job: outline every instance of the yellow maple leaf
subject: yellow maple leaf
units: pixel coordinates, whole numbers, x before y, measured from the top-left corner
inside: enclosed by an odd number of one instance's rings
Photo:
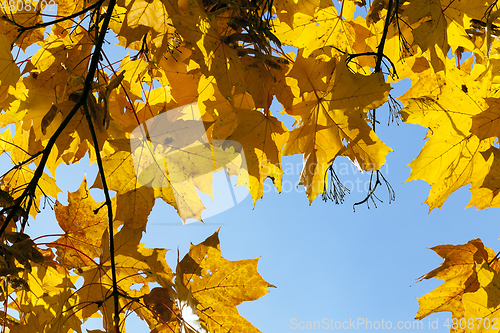
[[[23,128],[27,131],[33,131],[33,136],[43,144],[46,144],[56,130],[75,105],[75,101],[67,100],[59,102],[54,90],[48,87],[39,87],[30,77],[25,80],[28,98],[17,109],[11,110],[17,114],[25,114],[22,123]],[[92,155],[93,142],[91,134],[83,109],[82,112],[78,112],[65,127],[59,136],[56,142],[56,146],[47,166],[54,173],[59,163],[63,162],[70,163],[79,161],[90,149]],[[101,148],[107,137],[106,127],[103,120],[106,115],[102,106],[98,103],[92,94],[87,100],[89,105],[89,112],[93,121],[93,125],[99,145]],[[31,152],[36,148],[43,148],[38,146],[30,147],[31,145],[26,145],[26,149]]]
[[[84,111],[81,112],[77,113],[63,130],[56,143],[57,148],[62,160],[68,164],[78,162],[89,150],[92,157],[94,144],[87,120]],[[103,107],[98,103],[92,94],[87,100],[89,114],[92,119],[92,123],[96,135],[98,147],[102,147],[108,137],[105,122],[106,113]],[[64,102],[55,104],[51,107],[56,113],[56,117],[50,125],[52,130],[56,130],[75,105],[74,101],[66,101]]]
[[[78,12],[84,8],[84,7],[96,2],[94,0],[90,0],[83,3],[78,1],[68,0],[57,0],[57,17],[66,17]],[[72,26],[74,22],[71,20],[63,20],[52,26],[52,32],[58,35],[63,36],[67,35],[69,30]],[[50,2],[45,5],[50,11],[54,11],[54,5]],[[44,3],[40,3],[40,6],[44,5]]]
[[[280,191],[281,185],[281,177],[283,173],[281,169],[281,149],[286,141],[289,132],[269,111],[265,112],[256,109],[252,96],[248,94],[233,95],[233,101],[225,100],[218,92],[215,85],[211,85],[214,90],[206,90],[207,95],[215,97],[203,102],[204,106],[205,117],[214,122],[207,132],[214,140],[210,143],[227,151],[231,145],[237,150],[242,147],[245,160],[243,165],[228,160],[226,166],[229,175],[239,175],[236,185],[242,185],[248,188],[254,201],[262,197],[263,191],[263,183],[267,177],[271,178]]]
[[[294,98],[290,88],[286,84],[285,74],[289,71],[289,61],[286,57],[279,58],[257,54],[255,57],[247,56],[241,58],[242,65],[245,66],[245,80],[248,91],[251,95],[256,107],[268,110],[270,107],[275,93],[277,99],[283,104],[288,105],[287,101],[290,101]]]
[[[472,123],[471,132],[476,135],[480,139],[484,139],[492,137],[500,137],[500,103],[498,98],[486,98],[485,101],[488,105],[488,108],[480,113],[473,116],[472,119]]]
[[[78,190],[68,194],[68,206],[64,206],[58,201],[56,202],[55,213],[60,226],[65,234],[51,244],[57,248],[58,262],[62,265],[69,269],[93,265],[93,259],[100,256],[100,248],[102,235],[108,226],[107,207],[101,203],[96,203],[92,198],[87,187],[86,179],[84,178]]]
[[[196,303],[196,307],[200,322],[209,332],[214,333],[231,331],[244,332],[259,332],[252,324],[239,315],[236,306],[245,301],[255,300],[267,294],[269,287],[275,287],[264,281],[257,271],[257,265],[258,259],[251,259],[236,261],[229,261],[221,256],[218,231],[198,245],[191,245],[189,253],[179,262],[177,270],[177,278],[189,290]]]
[[[186,178],[184,182],[171,183],[167,176],[165,164],[150,163],[156,160],[154,155],[146,147],[138,146],[131,152],[130,140],[114,140],[112,143],[117,150],[110,148],[103,158],[103,165],[105,170],[110,170],[106,174],[107,183],[110,190],[116,191],[117,195],[112,200],[116,219],[122,221],[131,228],[144,228],[156,198],[160,198],[177,209],[179,215],[185,221],[190,218],[201,221],[201,213],[205,208],[201,202],[192,181]],[[99,174],[92,187],[97,188],[102,188]],[[148,176],[157,177],[153,186],[148,185]],[[142,163],[146,163],[150,168],[142,168],[143,172],[137,173]]]
[[[337,50],[331,47],[325,47],[314,51],[306,58],[303,53],[303,49],[300,49],[290,71],[287,75],[288,78],[293,78],[297,81],[297,86],[300,90],[301,95],[306,92],[321,91],[326,91],[330,82],[336,66],[341,55]]]
[[[150,311],[140,311],[141,314],[146,317],[146,321],[150,324],[150,328],[156,328],[158,332],[162,332],[162,330],[158,330],[157,319],[159,317],[162,323],[168,323],[176,318],[177,310],[176,303],[172,297],[172,288],[154,287],[149,294],[143,296],[144,302],[148,308],[152,310],[153,314],[151,316]]]
[[[479,333],[488,332],[497,332],[500,326],[500,291],[500,277],[497,271],[491,268],[488,262],[483,262],[482,264],[475,267],[479,286],[475,292],[470,292],[463,295],[464,315],[465,322],[458,321],[456,327],[462,326],[467,328],[466,332],[475,332]]]
[[[167,52],[172,51],[177,44],[178,36],[163,2],[159,0],[151,1],[129,1],[114,7],[114,13],[113,18],[110,24],[110,28],[117,33],[119,41],[119,45],[132,49],[144,51],[145,47],[152,54],[155,61],[159,61]]]
[[[122,83],[120,87],[118,87],[118,93],[121,93],[122,86],[125,88],[127,93],[132,100],[142,99],[143,88],[142,84],[146,82],[151,81],[148,74],[148,70],[149,64],[141,58],[133,61],[127,54],[121,62],[120,72],[124,72]]]
[[[204,88],[208,85],[207,81],[211,82],[207,78],[203,76],[197,68],[196,63],[190,60],[190,58],[192,51],[185,47],[179,47],[174,54],[161,58],[158,66],[160,73],[154,77],[164,86],[169,87],[171,94],[176,105],[175,106],[187,105],[197,101],[200,94],[202,94]],[[175,107],[173,105],[169,105],[169,108]]]
[[[464,308],[463,297],[466,293],[470,293],[478,290],[479,286],[477,278],[476,265],[488,262],[495,257],[495,253],[490,249],[484,246],[480,239],[474,239],[463,245],[441,245],[431,248],[434,251],[445,260],[439,267],[424,275],[419,280],[433,278],[433,277],[444,280],[445,282],[429,293],[419,298],[419,309],[415,319],[421,319],[433,313],[448,311],[452,312],[453,317],[459,319],[464,317]]]
[[[113,199],[114,216],[116,220],[123,221],[125,225],[135,228],[144,228],[148,216],[152,209],[154,202],[154,192],[152,188],[142,186],[138,184],[133,162],[133,158],[131,152],[122,151],[119,151],[103,156],[103,162],[104,170],[109,170],[106,174],[106,181],[109,189],[117,192],[117,194]],[[102,188],[100,176],[98,174],[92,188]]]
[[[81,300],[75,292],[75,288],[74,284],[78,278],[75,275],[71,276],[67,269],[55,261],[51,250],[41,250],[44,260],[39,263],[32,263],[33,267],[29,274],[25,273],[23,277],[29,286],[29,290],[16,291],[18,301],[11,305],[11,310],[18,311],[22,319],[22,325],[18,326],[19,332],[26,332],[30,331],[48,333],[69,332],[79,331],[82,324],[81,317],[75,309]],[[12,331],[17,332],[14,327]]]
[[[467,206],[468,207],[477,207],[477,209],[485,209],[488,207],[500,207],[500,185],[499,181],[500,167],[500,154],[499,149],[495,147],[492,147],[476,158],[474,168],[475,172],[471,178],[471,188],[470,186],[471,198]]]
[[[24,165],[16,168],[13,171],[7,174],[1,179],[0,188],[4,191],[12,194],[12,198],[16,199],[21,196],[22,192],[17,189],[23,188],[33,179],[34,171],[28,165]],[[46,196],[56,198],[58,193],[62,191],[57,186],[54,178],[50,177],[45,173],[43,173],[38,181],[38,185],[35,190],[35,196],[29,214],[35,218],[39,210],[40,204],[42,197]]]
[[[447,22],[444,13],[442,12],[441,1],[429,0],[418,0],[410,2],[405,11],[410,24],[416,24],[417,22],[421,22],[419,26],[413,30],[414,39],[424,52],[436,45],[444,52],[446,52],[448,47],[446,34]]]
[[[39,7],[27,2],[20,6],[12,5],[12,3],[4,2],[0,8],[0,17],[3,17],[0,21],[0,31],[7,37],[9,46],[9,53],[11,43],[16,45],[24,51],[32,44],[43,41],[44,37],[44,28],[41,27],[37,28],[28,29],[21,31],[17,28],[21,26],[26,27],[32,27],[43,22],[43,19],[40,10],[41,2],[37,3]]]
[[[194,54],[190,57],[198,63],[203,74],[215,77],[220,91],[224,97],[228,98],[233,92],[233,87],[238,93],[246,90],[245,82],[244,67],[241,62],[236,49],[232,47],[226,42],[226,38],[231,34],[231,29],[225,24],[219,24],[217,16],[207,14],[204,9],[199,7],[197,2],[190,2],[189,15],[173,1],[166,1],[167,10],[178,32],[182,36],[186,42],[194,48]]]
[[[0,32],[0,84],[5,85],[10,85],[15,87],[18,80],[20,76],[20,70],[14,61],[11,51],[11,46],[9,41],[5,35]]]
[[[275,7],[277,17],[288,25],[290,26],[294,26],[294,19],[297,14],[304,14],[309,16],[313,16],[318,9],[326,8],[331,5],[331,2],[324,0],[305,0],[301,1],[293,0],[279,0],[272,2]]]
[[[442,72],[436,74],[425,83],[420,85],[416,85],[400,98],[407,104],[401,112],[404,121],[430,128],[427,134],[428,139],[417,158],[410,163],[412,170],[408,181],[419,179],[424,180],[432,186],[429,196],[426,202],[431,210],[437,207],[441,207],[448,196],[459,188],[471,182],[471,177],[476,171],[474,167],[481,158],[480,154],[492,146],[493,141],[489,139],[481,140],[470,132],[473,116],[480,113],[488,107],[483,98],[488,94],[489,88],[487,84],[478,80],[455,67],[452,60],[448,60],[446,75]]]
[[[172,281],[173,273],[166,262],[166,249],[147,249],[140,241],[143,231],[139,229],[131,229],[124,225],[114,236],[114,249],[113,254],[115,258],[116,271],[118,287],[122,295],[138,298],[150,292],[149,284],[157,281],[158,277],[166,281]],[[77,292],[78,296],[86,301],[86,305],[81,311],[83,319],[94,316],[97,311],[101,312],[106,327],[113,327],[113,300],[109,297],[112,289],[111,268],[109,244],[109,235],[106,231],[102,236],[101,247],[101,255],[98,264],[82,268],[76,273],[84,278],[84,282]],[[120,297],[121,308],[129,303],[128,298]],[[131,287],[140,286],[139,291]],[[120,316],[123,320],[123,311]]]
[[[471,0],[463,1],[444,0],[446,1],[434,0],[415,0],[409,2],[407,6],[404,6],[400,15],[411,25],[413,26],[412,33],[414,37],[414,43],[418,45],[424,51],[428,51],[435,52],[433,47],[438,47],[446,55],[450,46],[454,47],[453,52],[460,46],[473,47],[469,37],[466,31],[469,25],[468,18],[482,18],[489,5],[488,1],[475,1]]]
[[[13,137],[8,141],[12,144],[5,144],[5,151],[9,152],[9,156],[12,164],[17,164],[22,162],[42,150],[43,146],[39,140],[37,140],[36,136],[33,129],[26,131],[22,130],[19,125]],[[5,134],[10,133],[10,131],[6,131]]]
[[[308,57],[311,52],[317,49],[327,46],[331,46],[349,53],[355,53],[353,46],[356,39],[356,24],[351,21],[344,20],[337,12],[334,6],[330,6],[323,9],[317,10],[313,16],[299,12],[294,15],[293,20],[293,25],[291,26],[279,20],[275,23],[276,35],[283,44],[297,47],[303,50],[303,56]]]
[[[263,196],[263,185],[266,178],[271,178],[278,190],[281,190],[281,180],[283,172],[281,168],[281,150],[287,140],[288,132],[282,123],[272,116],[270,112],[265,113],[255,110],[236,109],[237,127],[227,139],[237,142],[243,146],[246,162],[249,182],[246,184],[241,179],[248,179],[244,177],[240,177],[237,184],[244,185],[250,190],[254,203]],[[217,137],[215,132],[213,137]]]
[[[32,56],[31,60],[24,69],[24,72],[31,72],[30,80],[33,87],[40,87],[53,90],[52,95],[58,98],[58,101],[66,101],[72,92],[82,88],[93,45],[92,39],[90,37],[81,26],[76,26],[76,34],[66,35],[62,37],[53,32],[45,39],[40,44],[41,48]]]
[[[27,96],[26,101],[17,108],[13,110],[18,114],[23,114],[22,125],[24,130],[27,131],[33,129],[36,136],[43,138],[48,133],[50,135],[55,128],[50,127],[48,132],[47,129],[50,123],[45,124],[44,130],[42,130],[42,122],[45,116],[50,112],[52,105],[56,103],[56,97],[53,90],[48,87],[40,87],[36,86],[35,82],[29,78],[21,78],[25,87],[25,91]],[[57,113],[53,115],[55,117]]]
[[[285,111],[297,119],[296,126],[291,132],[288,140],[284,148],[283,155],[304,154],[304,165],[300,178],[300,184],[304,185],[310,202],[324,190],[324,175],[328,166],[338,155],[346,155],[359,164],[363,170],[378,170],[385,163],[385,156],[391,149],[378,139],[373,131],[366,122],[366,111],[380,106],[386,101],[390,86],[384,82],[382,74],[378,73],[367,76],[350,72],[343,57],[335,69],[335,73],[326,91],[316,91],[304,94],[301,100]]]

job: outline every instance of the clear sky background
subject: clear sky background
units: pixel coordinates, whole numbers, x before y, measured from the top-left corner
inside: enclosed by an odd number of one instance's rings
[[[310,206],[302,186],[296,187],[302,164],[301,156],[284,157],[282,162],[285,173],[281,195],[266,181],[271,189],[254,205],[249,196],[236,206],[219,214],[205,219],[205,224],[199,223],[183,224],[173,208],[160,201],[154,206],[143,240],[147,247],[171,248],[166,259],[174,270],[178,248],[182,257],[188,251],[190,242],[197,245],[220,228],[221,254],[230,261],[260,257],[258,270],[265,280],[276,286],[265,296],[257,301],[246,302],[238,307],[241,314],[263,332],[294,332],[309,322],[319,321],[323,327],[306,331],[325,331],[325,323],[346,322],[371,321],[373,325],[390,322],[394,331],[399,323],[411,325],[418,308],[417,298],[437,287],[442,281],[436,279],[415,283],[418,277],[441,265],[442,259],[428,248],[442,244],[463,244],[474,238],[481,238],[485,245],[497,252],[499,248],[498,210],[475,211],[471,208],[464,210],[471,195],[466,187],[451,195],[442,208],[428,214],[428,206],[422,203],[427,197],[430,186],[422,181],[404,183],[410,173],[409,163],[417,156],[424,143],[426,128],[402,123],[387,125],[387,110],[385,105],[377,113],[380,124],[377,128],[377,135],[395,151],[388,154],[387,163],[381,170],[396,192],[396,200],[388,205],[388,194],[383,186],[376,193],[384,202],[373,206],[359,205],[353,212],[353,204],[366,196],[364,188],[369,179],[369,174],[360,174],[347,159],[336,159],[337,175],[352,189],[342,206],[317,198]],[[61,202],[66,203],[67,191],[76,191],[86,173],[89,185],[93,184],[97,171],[96,165],[90,166],[87,158],[78,165],[60,166],[56,175],[58,185],[64,192],[57,197]],[[52,210],[46,208],[26,231],[33,238],[39,235],[60,232]],[[449,332],[444,325],[452,314],[446,313],[441,315],[433,315],[423,320],[423,329],[401,329],[401,331]],[[128,332],[147,332],[146,325],[129,317],[127,324]],[[97,202],[104,200],[101,190],[90,190]],[[383,330],[369,329],[363,324],[356,327],[358,332],[369,332]],[[91,320],[87,328],[99,328],[100,320]],[[1,167],[2,173],[12,166],[2,158]],[[393,97],[402,94],[403,90],[393,90]],[[429,320],[436,322],[429,330]]]

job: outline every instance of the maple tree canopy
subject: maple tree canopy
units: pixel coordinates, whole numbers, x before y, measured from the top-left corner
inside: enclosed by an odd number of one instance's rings
[[[272,286],[257,273],[257,259],[229,261],[222,257],[217,233],[190,249],[173,271],[165,262],[166,249],[148,249],[140,241],[157,198],[174,207],[182,220],[201,219],[205,207],[197,193],[212,194],[213,172],[224,169],[249,191],[254,202],[263,197],[264,182],[269,178],[280,191],[282,179],[281,157],[297,154],[304,156],[300,182],[310,203],[320,195],[341,203],[346,189],[331,167],[337,157],[346,157],[361,170],[372,173],[372,182],[363,203],[373,199],[384,181],[392,199],[392,187],[379,171],[391,149],[377,137],[376,128],[383,116],[428,128],[424,147],[411,163],[410,180],[423,180],[432,186],[426,202],[431,210],[441,207],[452,192],[470,184],[471,199],[468,205],[481,209],[500,206],[500,153],[498,143],[500,132],[500,41],[500,7],[496,1],[468,0],[375,0],[368,6],[364,0],[54,0],[0,0],[0,128],[0,150],[13,164],[0,178],[1,295],[0,325],[8,332],[82,332],[82,325],[88,318],[103,317],[103,332],[124,332],[125,315],[132,310],[156,332],[259,332],[253,325],[238,314],[237,304],[262,297]],[[421,278],[441,278],[446,282],[419,300],[418,319],[437,311],[450,311],[456,320],[499,319],[498,275],[500,268],[495,254],[476,239],[464,245],[441,245],[432,249],[445,260],[441,266]],[[68,205],[55,203],[55,216],[64,234],[50,243],[36,242],[23,232],[29,217],[35,218],[42,203],[61,193],[54,176],[59,165],[77,163],[87,154],[100,171],[90,187],[104,190],[105,202],[94,202],[84,176],[79,190],[68,194]],[[116,62],[105,46],[110,36],[115,36],[125,55]],[[390,92],[402,79],[411,79],[412,87],[396,99]],[[451,331],[484,332],[499,328],[474,325]],[[276,113],[287,114],[296,120],[291,128],[285,126]],[[73,285],[80,276],[84,281],[80,288]],[[280,109],[270,112],[274,100]]]

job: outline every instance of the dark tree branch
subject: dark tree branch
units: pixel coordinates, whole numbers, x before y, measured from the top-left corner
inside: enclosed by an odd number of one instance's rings
[[[379,170],[371,171],[369,190],[366,196],[362,201],[358,202],[353,205],[353,209],[355,212],[355,206],[365,203],[367,203],[369,209],[368,200],[371,199],[376,208],[375,198],[381,202],[383,201],[376,196],[375,192],[378,186],[383,184],[380,180],[381,177],[386,185],[389,195],[389,203],[395,199],[395,193],[392,187]],[[394,9],[393,5],[395,0],[389,0],[384,28],[381,40],[378,46],[376,56],[376,65],[373,73],[377,73],[381,72],[382,61],[385,56],[384,53],[384,48],[390,24],[397,11],[398,5],[398,0],[396,0],[396,5]],[[372,112],[372,127],[375,132],[376,122],[377,124],[376,115],[376,108]],[[373,181],[373,177],[374,173],[376,176],[375,184],[372,187]],[[394,64],[391,63],[394,69]]]
[[[90,130],[95,152],[101,181],[105,197],[105,203],[107,207],[108,213],[109,244],[112,281],[112,291],[114,303],[114,314],[115,328],[116,332],[119,332],[119,311],[120,313],[119,304],[119,294],[117,283],[114,250],[114,236],[113,217],[111,199],[108,189],[99,147],[97,138],[91,117],[87,106],[85,103],[83,107],[88,125]]]
[[[376,64],[374,72],[377,73],[381,71],[381,68],[382,60],[384,57],[384,53],[383,53],[388,31],[392,18],[393,4],[393,0],[389,0],[386,18],[383,33],[381,39],[381,40],[377,49],[377,55]]]
[[[43,173],[50,154],[55,144],[57,139],[77,112],[84,104],[92,88],[92,84],[99,61],[103,43],[109,24],[111,14],[117,0],[110,0],[109,4],[102,27],[99,33],[99,38],[96,43],[94,51],[84,85],[80,97],[69,113],[51,137],[46,146],[41,153],[42,155],[40,162],[34,173],[33,177],[21,195],[15,201],[14,205],[0,228],[0,235],[3,235],[9,223],[21,208],[21,206],[26,199],[28,200],[24,218],[21,225],[21,231],[23,231],[28,219],[30,209],[35,198],[35,193],[39,180]],[[100,0],[99,4],[103,3]],[[40,153],[35,154],[39,155]]]

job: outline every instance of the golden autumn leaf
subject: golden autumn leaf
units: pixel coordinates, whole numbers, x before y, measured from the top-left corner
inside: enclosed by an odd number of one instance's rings
[[[110,189],[117,191],[117,195],[115,200],[117,207],[117,219],[134,228],[139,228],[143,227],[154,204],[154,199],[159,198],[174,206],[183,220],[190,218],[201,220],[201,213],[204,207],[196,193],[195,186],[206,193],[211,193],[211,183],[199,182],[199,177],[209,177],[211,182],[211,174],[204,172],[214,170],[211,148],[204,143],[197,145],[190,145],[200,138],[188,135],[192,124],[198,124],[194,120],[176,121],[170,124],[187,130],[188,132],[176,131],[176,127],[168,127],[168,133],[154,132],[155,121],[163,123],[162,118],[156,118],[146,126],[154,133],[157,133],[150,142],[140,129],[135,132],[138,136],[134,138],[132,147],[129,141],[122,141],[116,140],[112,143],[119,149],[114,154],[110,148],[110,155],[106,156],[103,161],[110,173],[106,175]],[[101,187],[100,181],[98,177],[93,187]],[[218,157],[219,161],[232,158],[226,156]],[[208,186],[209,190],[203,187]]]
[[[30,61],[24,69],[24,72],[30,71],[30,79],[34,87],[38,87],[48,89],[53,89],[52,95],[56,96],[64,101],[68,99],[70,94],[78,89],[80,89],[84,82],[83,78],[86,72],[90,54],[92,50],[92,42],[88,34],[82,33],[82,27],[77,27],[75,36],[70,35],[60,36],[55,33],[51,33],[48,37],[41,42],[41,48],[32,56]]]
[[[149,284],[157,281],[152,276],[160,276],[163,280],[172,281],[173,274],[165,260],[166,249],[152,249],[146,248],[140,242],[142,235],[142,229],[131,229],[124,225],[114,236],[115,245],[113,254],[115,258],[116,271],[119,291],[130,297],[137,297],[150,292]],[[87,305],[81,311],[83,318],[88,318],[92,316],[98,311],[102,314],[105,325],[113,326],[113,303],[109,297],[112,283],[111,274],[111,263],[109,247],[109,235],[105,231],[101,243],[101,254],[98,265],[89,266],[81,269],[77,275],[84,277],[84,283],[77,293],[81,298],[86,299]],[[123,306],[127,305],[128,300],[122,297],[119,303]],[[138,285],[140,286],[139,290],[131,288]]]
[[[203,77],[195,63],[190,61],[192,51],[186,47],[180,47],[179,51],[167,57],[161,58],[159,64],[160,66],[156,68],[158,72],[155,77],[163,86],[168,87],[174,103],[167,104],[169,109],[175,107],[190,104],[196,102],[208,84],[207,81],[210,81],[205,77]]]
[[[11,306],[13,310],[19,311],[26,314],[24,318],[24,325],[18,328],[24,329],[22,332],[30,331],[48,333],[81,331],[81,316],[74,310],[80,302],[80,298],[75,293],[75,287],[76,277],[70,275],[68,270],[53,260],[51,251],[44,251],[44,262],[36,264],[32,269],[31,273],[25,275],[26,281],[30,287],[29,291],[24,290],[16,292],[18,300],[23,301],[18,305]]]
[[[218,231],[201,243],[191,246],[189,253],[178,263],[177,277],[190,292],[195,301],[201,325],[212,333],[232,331],[251,332],[260,332],[239,314],[235,306],[245,301],[255,300],[267,294],[268,288],[273,286],[262,279],[257,270],[258,259],[250,259],[238,261],[228,261],[221,256]]]
[[[92,136],[90,131],[84,114],[81,112],[74,116],[61,134],[56,144],[59,155],[61,160],[68,164],[77,162],[87,154],[85,153],[93,151],[93,145]],[[107,137],[105,122],[105,110],[97,102],[93,96],[88,98],[89,108],[89,113],[92,117],[94,129],[97,139],[97,143],[101,148]],[[72,101],[67,101],[63,103],[53,104],[49,110],[53,110],[56,115],[50,125],[50,129],[55,130],[76,104]],[[45,117],[42,121],[42,131],[43,129],[43,121]]]
[[[0,34],[0,84],[5,85],[10,85],[14,86],[19,79],[20,75],[20,71],[18,67],[15,63],[10,49],[10,44],[7,38],[1,33]]]
[[[27,47],[35,43],[43,41],[44,37],[43,28],[28,29],[20,32],[17,28],[19,26],[33,27],[37,24],[43,23],[43,19],[38,6],[14,6],[10,5],[14,3],[3,3],[0,9],[0,15],[2,18],[0,21],[0,30],[8,39],[7,43],[9,44],[14,43],[25,51]],[[39,6],[43,6],[41,2]]]
[[[444,52],[446,52],[448,47],[446,30],[447,26],[447,21],[441,6],[441,1],[420,1],[412,1],[407,7],[405,13],[407,13],[409,22],[414,23],[421,22],[419,26],[413,32],[414,38],[419,44],[420,47],[424,52],[436,45]]]
[[[236,50],[228,44],[226,40],[231,33],[231,27],[217,24],[217,18],[213,15],[209,15],[199,6],[197,2],[191,2],[189,8],[189,14],[185,12],[173,1],[166,1],[167,9],[178,32],[194,49],[193,57],[198,63],[202,72],[207,76],[214,76],[218,83],[219,89],[223,96],[227,98],[232,95],[233,87],[239,92],[246,89],[245,84],[244,68]]]
[[[284,105],[288,105],[294,97],[290,87],[286,87],[285,80],[285,76],[289,69],[289,60],[285,57],[271,57],[267,56],[257,57],[246,56],[241,58],[242,65],[245,66],[245,82],[249,92],[257,108],[269,109],[273,99],[273,95],[276,95],[277,100]]]
[[[479,286],[477,290],[463,295],[464,314],[464,318],[467,318],[467,332],[497,332],[500,318],[500,294],[499,290],[500,284],[500,279],[497,271],[493,269],[486,261],[480,265],[476,265],[476,269]]]
[[[126,89],[127,94],[130,98],[137,99],[142,98],[142,83],[148,79],[148,63],[142,59],[132,60],[128,55],[123,58],[121,62],[121,71],[124,77],[121,85],[118,90],[118,93],[122,93],[122,89]],[[140,80],[136,79],[140,76]],[[118,111],[122,110],[115,110]]]
[[[67,0],[56,0],[57,6],[57,16],[62,17],[68,16],[83,9],[85,4],[91,4],[95,3],[95,0],[89,0],[83,3],[77,1]],[[57,34],[63,36],[67,34],[67,29],[71,28],[71,21],[66,20],[58,22],[52,27],[52,31]],[[50,2],[46,3],[40,3],[40,7],[54,11],[54,6]]]
[[[68,194],[68,206],[64,206],[60,202],[56,201],[55,214],[61,228],[65,234],[51,244],[57,249],[58,262],[69,269],[93,265],[93,259],[99,257],[101,253],[101,238],[108,225],[107,208],[101,203],[96,203],[92,198],[87,187],[86,179],[84,178],[78,190]]]
[[[158,0],[152,1],[132,1],[115,7],[115,13],[113,23],[111,27],[119,36],[120,45],[140,50],[142,44],[142,40],[145,35],[149,37],[148,43],[154,56],[158,59],[168,51],[172,49],[171,43],[173,38],[175,38],[175,30],[172,26],[171,20],[162,1]]]
[[[292,68],[288,74],[288,77],[295,78],[297,82],[297,86],[300,90],[300,94],[304,94],[305,92],[322,91],[326,91],[334,73],[337,64],[340,60],[340,53],[332,47],[325,47],[314,51],[308,57],[304,57],[303,51],[299,51],[295,60]],[[308,80],[302,80],[305,76]]]
[[[344,155],[349,156],[353,161],[357,161],[363,170],[377,170],[385,163],[385,156],[391,149],[378,139],[373,131],[366,122],[366,112],[383,104],[387,98],[390,86],[384,82],[380,73],[367,76],[350,72],[343,57],[335,68],[335,72],[326,91],[315,90],[309,93],[304,93],[300,102],[285,111],[297,119],[295,128],[291,132],[288,140],[284,148],[283,155],[304,154],[304,166],[300,178],[300,184],[304,185],[310,202],[324,190],[324,175],[327,168],[337,156]]]
[[[434,277],[446,281],[431,292],[418,299],[419,303],[419,309],[415,319],[421,319],[432,313],[447,311],[452,312],[454,318],[462,318],[464,309],[463,300],[463,295],[478,290],[479,285],[475,268],[477,264],[481,264],[487,262],[495,257],[495,253],[490,249],[485,247],[479,238],[462,245],[441,245],[431,248],[445,260],[439,267],[424,275],[419,280],[432,278]]]
[[[321,48],[325,46],[332,46],[344,51],[350,52],[355,39],[355,31],[353,26],[339,16],[334,6],[330,6],[323,9],[318,10],[312,15],[300,13],[294,14],[293,25],[290,26],[281,21],[276,27],[276,35],[283,44],[288,45],[293,45],[304,50],[304,57],[307,57],[313,50]]]
[[[282,1],[277,1],[273,4],[276,6],[276,12],[279,19],[284,22],[289,26],[293,26],[294,18],[296,14],[305,14],[311,16],[319,9],[328,7],[331,4],[327,1],[323,0],[307,0],[301,1],[286,0]]]
[[[500,107],[499,102],[497,98],[486,98],[485,101],[488,105],[488,108],[472,117],[472,123],[471,132],[476,135],[480,139],[484,139],[492,137],[500,137]]]
[[[313,15],[300,12],[294,15],[292,24],[279,21],[276,26],[276,36],[285,45],[292,45],[303,50],[303,57],[308,57],[313,52],[324,47],[331,47],[345,53],[352,54],[364,52],[368,51],[364,40],[369,36],[369,31],[350,17],[348,9],[342,13],[350,18],[347,20],[339,14],[334,6],[330,6],[317,10]],[[351,15],[354,14],[354,6],[350,10]],[[290,21],[285,16],[285,21]]]
[[[12,193],[12,197],[16,199],[22,195],[16,189],[23,186],[31,181],[35,172],[26,165],[17,168],[12,172],[8,174],[1,179],[0,187],[4,192]],[[57,197],[57,194],[62,191],[57,186],[55,180],[51,177],[44,173],[38,181],[38,186],[35,191],[36,195],[34,199],[34,203],[29,212],[31,216],[35,217],[38,211],[38,207],[40,207],[41,200],[43,196]]]
[[[468,207],[472,206],[480,209],[484,209],[488,207],[499,207],[500,203],[498,194],[500,193],[499,179],[500,165],[500,153],[497,147],[491,147],[477,158],[476,166],[474,167],[478,169],[477,174],[472,176],[470,192],[471,192],[471,199],[467,206]]]
[[[211,128],[212,143],[227,149],[233,144],[237,150],[241,146],[245,162],[243,166],[228,160],[225,166],[229,175],[239,175],[236,185],[242,185],[248,188],[255,202],[263,196],[263,184],[266,178],[271,178],[279,191],[281,187],[281,177],[283,173],[280,165],[281,161],[281,150],[286,141],[289,132],[276,118],[272,116],[270,111],[260,111],[255,106],[253,99],[249,94],[235,96],[233,103],[216,97],[214,101],[205,101],[206,111],[206,117],[214,119],[214,123]]]
[[[15,133],[11,140],[16,142],[19,144],[13,145],[9,144],[5,146],[5,151],[8,152],[12,163],[20,163],[30,156],[34,155],[43,149],[43,146],[34,133],[33,129],[26,131],[18,128]],[[21,147],[25,146],[29,149],[26,150]]]
[[[113,199],[116,214],[114,215],[116,219],[124,222],[124,224],[135,228],[143,228],[154,203],[154,190],[149,187],[142,186],[138,184],[132,158],[131,152],[121,151],[114,152],[110,149],[110,154],[103,157],[103,163],[105,169],[110,171],[106,175],[107,183],[110,189],[116,191],[117,195]],[[103,188],[98,174],[92,188]]]
[[[143,296],[146,306],[151,308],[154,313],[160,317],[162,321],[167,323],[176,318],[176,310],[174,301],[171,296],[171,291],[167,288],[160,287],[156,287],[151,290],[149,294]]]
[[[248,183],[245,184],[246,177],[242,177],[243,181],[238,180],[237,184],[244,185],[250,190],[254,202],[261,198],[263,194],[263,185],[266,178],[271,178],[279,191],[281,188],[281,180],[283,172],[281,168],[281,150],[287,140],[288,132],[284,126],[269,112],[265,113],[255,110],[236,110],[237,126],[234,131],[227,139],[240,143],[243,147],[244,152],[247,165],[248,176]]]
[[[485,1],[461,1],[457,2],[452,0],[441,1],[429,0],[416,0],[411,2],[402,10],[402,16],[407,20],[409,24],[415,27],[412,31],[414,43],[420,47],[422,51],[429,51],[432,55],[431,60],[434,67],[441,68],[438,52],[446,54],[451,45],[454,53],[458,47],[466,47],[471,50],[475,46],[471,42],[466,30],[470,25],[468,18],[480,18],[485,12],[489,4]],[[436,47],[441,51],[436,51]]]
[[[53,131],[55,127],[48,127],[51,125],[52,121],[57,115],[57,108],[55,110],[51,108],[56,102],[57,99],[53,90],[48,87],[38,87],[34,81],[28,78],[23,80],[23,84],[28,93],[26,100],[20,103],[19,107],[13,108],[12,112],[24,115],[23,128],[26,131],[33,130],[36,136],[42,138],[47,134],[47,128],[49,131],[49,136]],[[52,119],[49,123],[46,116],[52,110],[56,112],[52,114]],[[27,112],[28,108],[30,112]]]
[[[411,162],[412,171],[407,181],[419,179],[426,180],[432,187],[427,202],[430,210],[441,207],[448,196],[457,189],[469,183],[473,174],[477,174],[477,170],[485,170],[477,165],[482,160],[481,153],[490,148],[493,142],[489,139],[481,140],[470,132],[473,117],[488,108],[484,99],[490,88],[483,82],[477,80],[458,69],[452,67],[449,60],[447,74],[437,73],[435,79],[421,85],[416,85],[400,98],[407,105],[401,112],[404,121],[424,126],[429,128],[426,138],[428,138],[418,157]],[[421,97],[413,98],[413,93]]]

